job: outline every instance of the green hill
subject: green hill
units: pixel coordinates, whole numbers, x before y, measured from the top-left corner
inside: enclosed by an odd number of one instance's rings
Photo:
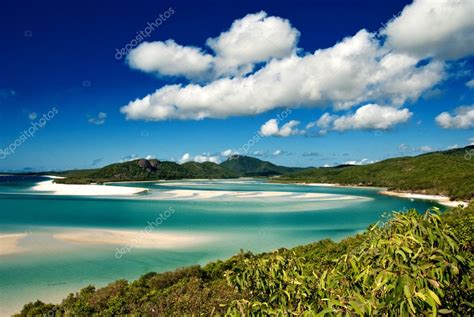
[[[231,156],[230,158],[219,165],[225,168],[241,175],[250,177],[253,176],[271,176],[280,175],[297,171],[303,170],[303,168],[298,168],[279,166],[267,161],[264,161],[256,158],[245,156]]]
[[[217,164],[210,162],[201,163],[191,162],[180,164],[173,162],[164,161],[162,162],[155,159],[148,160],[144,159],[139,159],[127,162],[112,164],[99,169],[87,170],[70,171],[58,174],[65,177],[64,179],[57,179],[56,182],[61,183],[68,183],[81,184],[126,181],[142,181],[163,179],[167,180],[172,179],[220,178],[234,178],[240,176],[232,172]]]
[[[325,240],[287,250],[283,249],[270,253],[257,255],[242,253],[227,260],[214,262],[203,267],[194,266],[167,273],[149,273],[130,283],[125,280],[119,280],[99,289],[89,286],[67,297],[59,305],[45,304],[39,301],[25,305],[21,311],[20,316],[133,316],[215,316],[219,315],[240,316],[317,316],[358,316],[469,316],[473,316],[474,289],[472,268],[474,264],[474,204],[467,208],[451,210],[441,215],[435,210],[421,214],[414,209],[404,213],[395,213],[389,220],[376,226],[370,226],[366,232],[337,243]]]
[[[343,166],[327,168],[313,168],[288,174],[274,180],[280,182],[303,182],[334,183],[348,185],[357,185],[387,187],[392,190],[405,191],[410,191],[428,194],[437,194],[446,195],[454,199],[469,200],[474,198],[474,157],[470,158],[467,154],[474,150],[474,146],[469,146],[465,148],[429,153],[413,157],[406,157],[394,158],[363,166]]]

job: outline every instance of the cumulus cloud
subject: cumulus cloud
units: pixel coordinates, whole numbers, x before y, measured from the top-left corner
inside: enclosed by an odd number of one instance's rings
[[[89,123],[97,125],[102,125],[104,124],[107,117],[107,114],[104,112],[99,112],[97,116],[89,118],[88,121]]]
[[[227,157],[231,156],[235,154],[236,154],[234,150],[230,149],[226,149],[228,150],[225,150],[220,153],[222,155],[220,156]]]
[[[252,155],[256,157],[262,157],[267,156],[267,153],[263,151],[259,150],[257,150],[253,152]]]
[[[266,62],[273,58],[284,58],[295,52],[299,35],[299,31],[292,27],[288,20],[268,15],[262,11],[254,14],[249,14],[242,18],[234,21],[229,30],[223,32],[217,37],[208,39],[206,43],[215,55],[205,53],[201,48],[179,45],[172,40],[142,43],[137,48],[133,49],[127,57],[128,64],[132,68],[141,70],[145,72],[155,73],[168,76],[183,76],[193,80],[200,80],[225,76],[239,76],[244,75],[252,71],[256,63]]]
[[[189,153],[185,153],[181,158],[181,159],[178,160],[178,163],[181,164],[191,161],[192,159],[191,155]]]
[[[401,152],[407,151],[409,148],[407,145],[402,143],[402,144],[399,145],[398,148]]]
[[[182,46],[176,43],[172,39],[165,42],[145,42],[139,45],[137,48],[133,49],[127,57],[127,61],[130,67],[136,69],[146,72],[155,73],[168,76],[182,76],[190,78],[197,78],[203,75],[210,70],[211,64],[213,58],[211,55],[203,53],[200,48]]]
[[[278,125],[278,121],[275,119],[271,119],[261,126],[260,130],[260,134],[264,136],[271,136],[288,137],[288,136],[300,134],[300,132],[297,127],[301,122],[294,120],[289,121],[289,122],[284,124],[281,128]]]
[[[355,130],[385,130],[390,129],[399,124],[406,122],[411,118],[412,114],[407,108],[399,109],[388,106],[382,106],[375,104],[368,104],[359,108],[352,114],[348,114],[340,116],[327,113],[323,114],[317,121],[312,124],[308,124],[307,127],[318,126],[324,133],[328,130],[338,131]]]
[[[467,129],[474,128],[474,104],[469,106],[460,106],[455,109],[454,114],[450,114],[449,112],[443,112],[436,117],[435,120],[439,126],[445,129]]]
[[[343,164],[350,165],[364,165],[371,164],[377,162],[374,160],[370,160],[366,158],[364,158],[358,161],[356,160],[347,161]]]
[[[132,161],[138,159],[140,159],[138,158],[140,157],[135,154],[131,154],[133,155],[128,155],[119,160],[120,163],[125,162]]]
[[[469,88],[473,89],[474,87],[474,79],[469,80],[467,83],[466,81],[466,86]]]
[[[292,27],[288,20],[272,16],[269,17],[264,11],[254,14],[249,14],[241,19],[234,21],[229,30],[220,34],[217,38],[211,38],[207,40],[207,44],[215,53],[215,72],[219,75],[230,75],[245,74],[252,71],[255,63],[264,62],[274,58],[282,58],[288,56],[295,51],[297,42],[299,37],[299,31]]]
[[[388,106],[382,106],[375,104],[367,104],[357,109],[354,113],[350,113],[345,115],[340,115],[325,113],[317,120],[306,124],[305,129],[298,129],[300,122],[293,119],[279,128],[279,121],[275,119],[271,119],[261,126],[259,133],[263,136],[271,136],[286,137],[296,135],[314,136],[315,135],[323,135],[330,131],[337,131],[341,132],[349,130],[389,130],[399,124],[407,122],[411,118],[412,114],[407,108],[401,109]],[[318,128],[317,133],[314,133],[314,128]]]
[[[353,115],[345,115],[335,118],[332,124],[332,129],[338,131],[343,131],[353,129],[372,129],[385,130],[393,128],[397,124],[403,123],[409,120],[412,114],[408,109],[398,109],[387,106],[382,106],[375,104],[368,104],[357,109]]]
[[[396,49],[388,49],[381,38],[377,34],[362,30],[329,48],[319,49],[312,53],[301,50],[296,54],[296,44],[299,33],[285,20],[275,17],[269,17],[263,13],[257,13],[236,21],[227,32],[214,39],[208,40],[208,44],[217,51],[213,61],[214,69],[219,69],[222,76],[201,84],[167,85],[144,97],[130,102],[120,109],[128,119],[139,120],[197,120],[207,118],[226,118],[230,116],[254,115],[281,107],[314,107],[332,105],[337,110],[343,110],[370,101],[396,106],[416,100],[444,77],[444,63],[440,61],[431,61],[420,63],[420,58]],[[216,63],[224,55],[235,62]],[[252,65],[256,62],[263,62],[263,66],[254,70]],[[267,47],[270,38],[279,45]],[[256,26],[255,32],[248,25]],[[232,38],[237,44],[233,45]]]
[[[421,146],[416,149],[417,151],[426,152],[431,152],[435,150],[430,146],[424,145],[426,146]]]
[[[390,21],[383,32],[387,37],[387,41],[388,45],[396,49],[422,58],[429,57],[433,57],[443,59],[458,59],[474,53],[474,2],[470,0],[415,0],[413,3],[405,7],[400,15]]]
[[[205,154],[192,156],[190,153],[185,153],[178,161],[179,164],[181,164],[192,161],[200,163],[208,162],[212,162],[217,164],[221,162],[221,158],[219,155],[215,155]]]

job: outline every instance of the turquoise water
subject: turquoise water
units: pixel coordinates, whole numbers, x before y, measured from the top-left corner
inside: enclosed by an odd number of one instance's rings
[[[164,271],[194,264],[205,264],[212,260],[226,258],[236,253],[241,249],[257,252],[268,251],[281,247],[290,247],[326,238],[338,240],[364,230],[370,224],[378,221],[383,213],[412,208],[424,210],[436,204],[424,201],[410,200],[378,195],[376,189],[323,187],[275,184],[252,180],[212,181],[184,181],[128,184],[116,184],[115,186],[149,187],[150,193],[133,197],[109,198],[101,197],[58,196],[31,191],[32,185],[46,178],[34,178],[0,177],[0,234],[23,233],[28,234],[19,244],[27,251],[0,256],[0,314],[5,315],[16,311],[26,302],[38,299],[45,301],[58,301],[70,292],[91,284],[102,286],[116,279],[123,278],[132,280],[149,271]],[[147,225],[170,207],[175,211],[156,228],[155,232],[204,235],[211,238],[207,241],[173,248],[134,248],[128,253],[117,259],[116,250],[123,246],[123,242],[115,244],[95,244],[65,241],[53,237],[54,233],[86,229],[142,231]],[[187,190],[203,193],[222,193],[214,198],[181,198],[169,199],[169,194],[177,190]],[[267,192],[274,196],[264,197],[257,194]]]

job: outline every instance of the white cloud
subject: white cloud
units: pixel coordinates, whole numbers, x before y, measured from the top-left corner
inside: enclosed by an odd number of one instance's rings
[[[185,153],[181,158],[181,159],[178,160],[178,163],[181,164],[191,161],[192,159],[191,155],[189,153]]]
[[[193,160],[196,162],[200,163],[207,162],[212,162],[217,164],[220,163],[221,160],[219,156],[215,156],[207,154],[203,155],[196,155]]]
[[[339,116],[332,115],[331,120],[323,120],[326,127],[331,125],[331,130],[340,131],[344,131],[354,129],[360,129],[371,130],[369,129],[384,130],[391,129],[396,125],[408,121],[413,114],[407,109],[398,109],[387,106],[382,106],[375,104],[367,104],[357,109],[354,114]]]
[[[403,152],[404,151],[408,150],[409,147],[405,144],[400,144],[398,147],[399,150]]]
[[[457,107],[454,112],[454,116],[447,112],[444,112],[438,115],[435,120],[439,126],[445,129],[467,129],[474,128],[474,105],[469,106],[465,106]]]
[[[222,32],[217,38],[209,38],[206,43],[214,52],[214,55],[208,54],[201,49],[196,47],[179,45],[172,40],[152,42],[144,42],[130,52],[127,58],[130,67],[144,71],[169,76],[184,76],[190,79],[202,79],[213,77],[243,75],[252,71],[256,63],[265,62],[273,58],[283,58],[295,52],[299,34],[298,30],[292,27],[288,20],[272,16],[268,17],[264,11],[253,14],[249,14],[241,19],[235,20],[228,31]]]
[[[89,123],[97,125],[102,125],[104,124],[107,117],[107,114],[103,112],[99,112],[97,116],[95,117],[89,118],[88,121]]]
[[[411,118],[412,114],[407,108],[399,109],[388,106],[382,106],[375,104],[368,104],[359,108],[353,113],[339,116],[325,113],[316,121],[308,123],[304,129],[298,129],[300,122],[295,120],[291,120],[280,128],[276,119],[271,119],[261,126],[260,133],[263,136],[273,136],[286,137],[294,135],[299,135],[314,136],[312,129],[316,127],[320,129],[316,135],[323,135],[330,131],[363,130],[388,130],[399,124],[407,122]]]
[[[295,51],[297,42],[299,37],[299,31],[292,27],[288,20],[272,16],[268,17],[266,13],[262,11],[255,14],[248,14],[244,18],[234,21],[229,30],[220,34],[217,38],[211,38],[207,40],[207,45],[216,53],[215,64],[215,71],[217,75],[230,75],[245,74],[252,71],[255,63],[268,61],[272,58],[282,58],[288,56]]]
[[[148,160],[155,159],[156,159],[156,157],[152,155],[148,155],[144,158]]]
[[[210,70],[213,57],[211,55],[203,53],[199,48],[182,46],[176,43],[172,39],[165,42],[145,42],[139,45],[137,48],[133,49],[127,57],[127,62],[131,68],[142,70],[143,72],[157,73],[168,76],[184,76],[190,78],[197,78],[203,75]]]
[[[365,158],[358,161],[355,160],[347,161],[343,164],[350,165],[365,165],[374,163],[377,161],[371,160],[367,160],[369,159]]]
[[[228,157],[234,154],[236,154],[234,150],[230,149],[226,149],[228,150],[225,150],[221,152],[221,156],[226,157]]]
[[[221,157],[218,155],[213,155],[207,154],[197,155],[193,157],[190,153],[185,153],[178,161],[179,164],[181,164],[192,161],[199,163],[208,162],[212,162],[217,164],[221,162]]]
[[[474,145],[474,136],[473,138],[469,138],[468,141],[468,145]]]
[[[131,161],[138,159],[139,159],[139,156],[135,155],[137,154],[134,154],[126,156],[119,160],[120,163]]]
[[[428,57],[435,57],[443,59],[456,59],[464,57],[474,53],[474,2],[470,0],[415,0],[413,3],[405,7],[400,15],[390,21],[382,32],[387,36],[387,44],[394,48],[417,56],[421,58]]]
[[[469,80],[467,83],[466,81],[466,86],[472,89],[474,88],[474,79]]]
[[[279,128],[277,119],[271,119],[261,126],[260,130],[260,134],[264,136],[271,136],[288,137],[288,136],[300,134],[300,132],[297,128],[300,122],[295,120],[292,120],[285,124],[280,128]]]
[[[274,156],[278,156],[284,153],[283,152],[282,150],[276,150],[271,154]]]
[[[433,61],[421,66],[417,64],[419,60],[404,54],[387,51],[375,34],[362,30],[355,35],[347,38],[330,48],[317,50],[312,54],[290,55],[280,59],[271,59],[260,69],[244,77],[221,78],[202,85],[192,84],[184,85],[167,85],[140,99],[132,101],[121,109],[128,119],[161,120],[173,119],[188,120],[197,120],[207,118],[225,118],[231,116],[253,115],[284,106],[291,108],[304,106],[309,107],[324,106],[331,102],[336,109],[346,109],[369,100],[379,101],[389,104],[400,105],[409,100],[416,100],[425,91],[431,88],[442,79],[444,71],[444,63]]]
[[[455,149],[459,148],[459,145],[457,144],[453,144],[455,145],[451,145],[447,147],[447,150]]]
[[[257,150],[253,152],[253,156],[259,157],[266,156],[267,156],[265,152],[260,150]]]
[[[416,149],[419,151],[424,152],[431,152],[435,150],[430,146],[424,145],[426,146],[422,146]]]

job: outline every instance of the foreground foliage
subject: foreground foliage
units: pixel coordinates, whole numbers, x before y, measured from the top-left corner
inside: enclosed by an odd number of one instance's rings
[[[218,261],[202,267],[196,266],[166,273],[150,273],[131,283],[121,280],[100,289],[89,286],[75,294],[71,294],[59,305],[45,304],[39,301],[25,305],[20,315],[25,316],[46,314],[58,316],[132,314],[159,315],[273,315],[277,316],[298,315],[342,316],[349,315],[405,316],[446,314],[464,316],[473,315],[473,254],[474,204],[468,207],[455,209],[441,215],[436,209],[421,214],[414,210],[403,213],[395,213],[385,222],[372,226],[364,233],[337,243],[326,240],[288,250],[283,249],[270,253],[257,255],[242,253],[224,261]]]

